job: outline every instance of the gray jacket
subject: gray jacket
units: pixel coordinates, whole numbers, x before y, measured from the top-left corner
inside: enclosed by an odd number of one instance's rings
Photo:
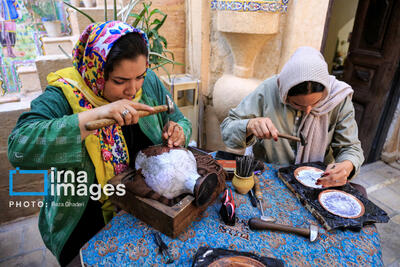
[[[281,138],[277,141],[265,139],[261,140],[257,139],[253,136],[246,137],[246,129],[249,119],[259,117],[269,117],[279,132],[294,135],[296,134],[298,125],[301,120],[302,112],[296,110],[290,106],[282,103],[279,96],[277,80],[277,76],[273,76],[260,84],[253,92],[243,99],[239,105],[235,108],[230,110],[228,117],[222,122],[221,127],[222,137],[224,142],[228,147],[238,149],[253,145],[253,151],[256,158],[261,159],[269,163],[284,165],[295,164],[296,142]],[[355,168],[349,178],[352,178],[357,173],[364,160],[363,152],[358,137],[358,128],[354,116],[354,108],[350,96],[348,96],[328,114],[329,118],[329,128],[327,134],[331,144],[326,148],[324,163],[326,164],[348,160],[352,162]]]

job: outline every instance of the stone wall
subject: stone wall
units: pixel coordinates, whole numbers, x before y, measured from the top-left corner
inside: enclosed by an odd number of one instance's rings
[[[35,61],[36,66],[38,73],[40,84],[41,89],[44,91],[48,83],[47,80],[48,73],[55,72],[60,69],[73,66],[72,65],[72,59],[68,58],[64,55],[48,55],[44,56],[39,56]]]
[[[279,28],[277,33],[273,35],[263,46],[255,61],[253,79],[259,82],[273,75],[277,74],[294,51],[301,46],[311,46],[319,50],[321,45],[329,1],[309,0],[300,0],[296,1],[289,1],[288,11],[279,15]],[[211,9],[211,1],[204,1],[201,9],[202,25],[202,50],[198,54],[196,50],[187,52],[192,53],[201,58],[201,72],[202,92],[207,105],[212,105],[213,92],[216,81],[224,74],[233,74],[234,58],[230,47],[223,33],[217,30],[217,11]],[[216,114],[212,110],[222,110],[220,108],[212,109],[207,107],[205,117],[206,124],[205,135],[206,141],[205,148],[213,150],[223,146],[220,134],[219,123],[209,123],[212,122],[221,122],[221,119],[215,120]],[[241,101],[242,95],[222,109],[227,110]],[[259,18],[260,24],[265,23],[264,27],[270,27],[267,19]],[[197,15],[193,15],[192,21],[196,21]],[[218,114],[218,117],[223,117],[228,114]],[[227,92],[227,94],[236,94],[236,92]],[[197,34],[192,33],[193,37]],[[210,143],[206,140],[212,140]]]
[[[185,0],[154,0],[152,3],[151,9],[157,8],[168,16],[164,24],[158,32],[167,39],[168,45],[167,49],[174,53],[175,61],[182,63],[185,63],[186,38],[186,25]],[[71,9],[69,9],[72,31],[72,35],[80,35],[83,31],[90,23],[89,19],[76,11]],[[104,11],[103,7],[94,7],[90,8],[80,8],[85,12],[89,14],[96,22],[104,21]],[[185,72],[185,66],[174,65],[174,67],[170,64],[164,66],[169,72],[178,74]],[[113,16],[113,7],[109,5],[107,15],[110,20]],[[143,7],[141,3],[132,10],[136,13],[139,13]],[[155,71],[160,75],[166,74],[161,68]],[[155,14],[151,19],[160,18],[160,14]],[[123,0],[124,4],[128,2],[127,0]],[[127,21],[132,22],[133,18]]]
[[[168,45],[167,49],[172,51],[175,57],[175,61],[185,64],[186,40],[186,17],[185,0],[152,0],[151,10],[157,8],[168,16],[164,24],[160,29],[159,34],[163,36],[167,39]],[[177,66],[172,67],[171,63],[165,66],[169,72],[177,74],[185,73],[185,66]],[[142,4],[140,4],[133,9],[137,14],[142,8]],[[160,76],[166,73],[162,69],[158,69],[160,70],[156,71]],[[161,18],[157,14],[152,17],[155,18]]]

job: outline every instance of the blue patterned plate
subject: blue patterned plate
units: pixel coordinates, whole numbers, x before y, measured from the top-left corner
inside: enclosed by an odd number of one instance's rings
[[[322,189],[322,185],[317,185],[316,183],[319,178],[321,178],[321,175],[325,172],[322,170],[314,167],[308,166],[303,166],[298,168],[294,171],[294,175],[298,182],[305,186],[318,189]]]
[[[324,209],[333,214],[345,218],[352,218],[352,219],[360,217],[364,214],[365,209],[363,203],[358,199],[352,195],[343,191],[337,190],[325,190],[320,193],[318,197],[319,202]]]

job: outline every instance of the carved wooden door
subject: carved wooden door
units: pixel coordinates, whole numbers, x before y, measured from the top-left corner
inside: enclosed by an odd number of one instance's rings
[[[392,84],[398,67],[400,52],[400,1],[394,0],[360,0],[358,6],[351,38],[348,56],[345,63],[344,76],[344,80],[352,86],[354,90],[353,102],[356,110],[356,118],[359,129],[359,135],[367,162],[377,159],[371,153],[374,144],[383,124],[382,123],[385,106],[393,95],[393,88]],[[385,138],[386,135],[380,138]]]

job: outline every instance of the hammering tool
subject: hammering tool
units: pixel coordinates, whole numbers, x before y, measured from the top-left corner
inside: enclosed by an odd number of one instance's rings
[[[166,105],[161,105],[153,107],[154,111],[153,112],[145,111],[138,111],[139,115],[139,118],[144,117],[162,112],[166,112],[170,114],[174,113],[175,111],[174,103],[173,102],[167,94],[166,97]],[[109,126],[117,123],[118,122],[113,119],[99,119],[101,120],[90,121],[92,122],[87,122],[85,125],[86,130],[90,131],[102,128],[103,127]]]
[[[313,242],[317,239],[319,230],[318,226],[314,225],[309,225],[311,226],[307,229],[308,228],[303,228],[293,227],[286,225],[278,224],[270,222],[266,222],[257,218],[251,218],[248,222],[250,229],[255,230],[269,230],[282,231],[286,232],[293,233],[309,238],[311,242]]]
[[[262,214],[260,218],[264,221],[267,222],[275,222],[276,220],[276,219],[270,216],[265,216],[264,213],[264,209],[262,203],[263,201],[262,194],[259,181],[258,174],[259,173],[255,172],[254,179],[254,189],[255,195],[258,201],[259,201],[261,212]]]
[[[282,133],[279,133],[277,134],[279,138],[284,138],[290,140],[296,141],[297,142],[301,142],[299,143],[303,146],[305,146],[307,145],[307,141],[303,134],[301,133],[300,132],[300,137],[290,135]],[[260,138],[259,138],[260,140],[262,139]]]
[[[298,142],[300,142],[302,146],[303,146],[307,145],[307,141],[302,133],[300,133],[300,137],[298,137],[294,136],[281,133],[278,133],[278,137],[287,139],[292,140]]]

